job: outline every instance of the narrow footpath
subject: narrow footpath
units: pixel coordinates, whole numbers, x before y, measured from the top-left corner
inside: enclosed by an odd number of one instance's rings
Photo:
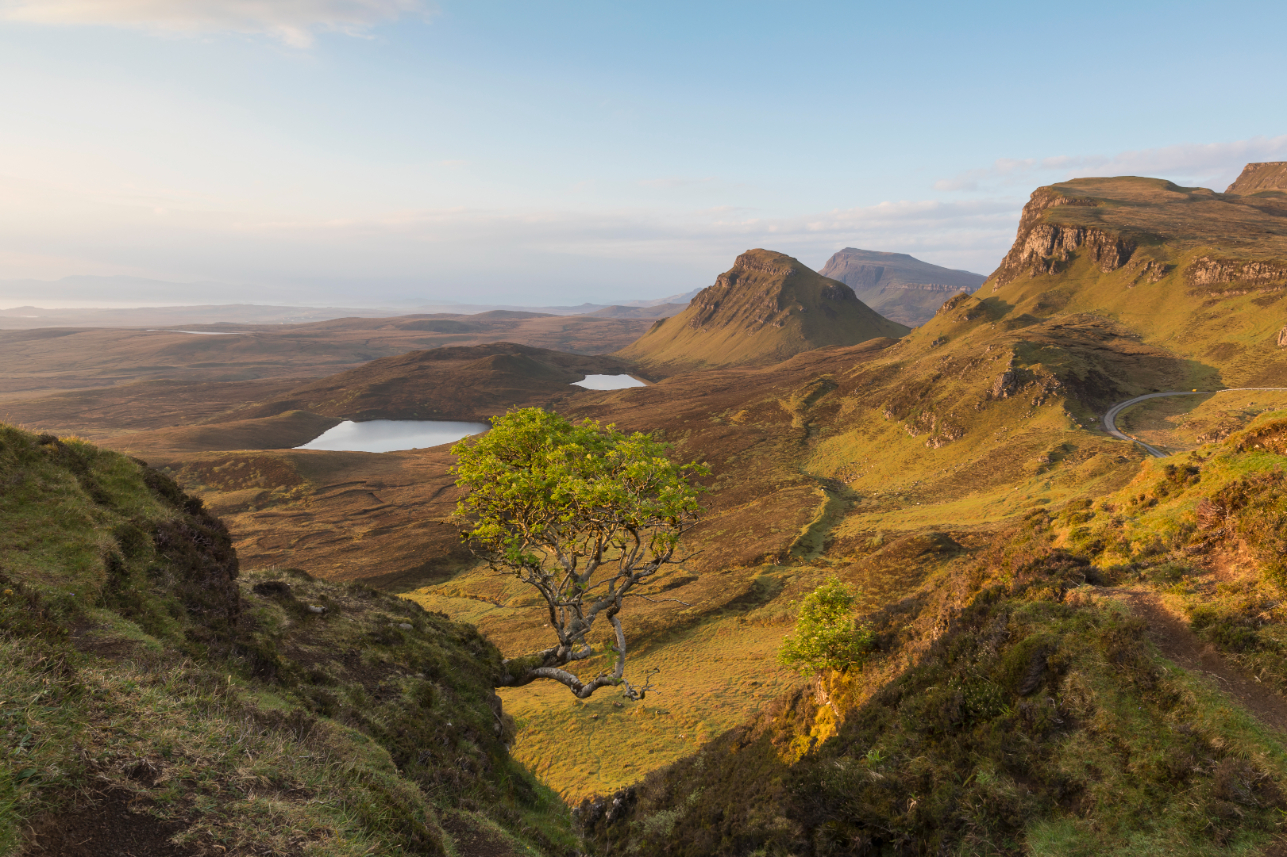
[[[1200,639],[1191,629],[1185,618],[1171,611],[1154,592],[1143,588],[1110,588],[1101,590],[1104,594],[1124,602],[1134,614],[1147,623],[1149,637],[1165,657],[1189,672],[1212,677],[1221,691],[1234,699],[1264,724],[1287,734],[1287,700],[1223,657],[1214,647]]]

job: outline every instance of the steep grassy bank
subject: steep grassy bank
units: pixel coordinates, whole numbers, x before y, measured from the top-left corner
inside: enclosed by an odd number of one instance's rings
[[[1287,704],[1281,654],[1287,619],[1280,606],[1287,539],[1287,421],[1280,413],[1189,457],[1144,463],[1135,482],[1098,500],[1073,502],[1057,514],[1038,508],[981,554],[958,556],[921,588],[869,616],[878,633],[878,652],[862,674],[837,674],[780,701],[750,724],[724,734],[691,758],[649,776],[637,787],[581,808],[600,854],[1260,854],[1277,845],[1287,786]],[[1224,654],[1204,654],[1198,641],[1208,641]]]
[[[509,758],[505,745],[513,731],[490,687],[500,653],[472,629],[364,587],[322,583],[300,572],[265,570],[242,575],[225,527],[166,477],[126,457],[82,443],[0,427],[0,840],[0,853],[26,856],[115,854],[123,846],[148,854],[461,854],[460,842],[487,843],[494,853],[572,853],[576,845],[562,804]]]

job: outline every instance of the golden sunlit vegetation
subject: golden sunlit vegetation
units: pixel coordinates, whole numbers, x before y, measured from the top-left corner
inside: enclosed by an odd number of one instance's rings
[[[244,707],[274,698],[388,760],[381,778],[360,780],[402,808],[340,821],[311,805],[298,823],[338,832],[324,843],[394,841],[425,819],[426,841],[466,841],[454,823],[492,832],[514,850],[582,847],[604,854],[1273,854],[1287,800],[1284,568],[1287,451],[1280,393],[1249,391],[1150,400],[1123,413],[1121,427],[1174,455],[1159,461],[1099,428],[1109,406],[1148,392],[1287,386],[1287,265],[1282,262],[1287,193],[1219,194],[1148,179],[1085,179],[1038,190],[1024,214],[1012,253],[976,294],[953,297],[915,331],[835,330],[823,308],[850,300],[789,257],[753,250],[705,297],[640,342],[667,345],[633,355],[668,377],[641,389],[598,392],[565,389],[592,358],[449,349],[397,357],[292,387],[236,388],[175,390],[162,425],[117,427],[112,445],[148,456],[225,518],[248,573],[238,585],[249,625],[239,645],[186,635],[182,594],[93,606],[95,621],[162,654],[148,681],[171,674],[176,650]],[[464,550],[446,449],[374,454],[278,449],[337,419],[441,413],[444,401],[467,417],[527,404],[656,436],[678,461],[709,461],[700,522],[682,537],[683,559],[659,572],[626,618],[631,670],[658,671],[645,699],[570,698],[563,686],[530,685],[490,695],[504,657],[521,657],[549,646],[548,610],[523,581],[489,570]],[[806,679],[775,660],[810,596],[832,579],[851,590],[864,641],[861,666]],[[99,393],[45,400],[62,427],[105,438],[81,403],[115,427],[140,390],[123,386],[119,401]],[[229,787],[204,803],[149,804],[157,818],[223,843],[218,822],[193,819],[244,797]],[[52,512],[99,567],[128,536],[91,517]],[[461,688],[430,675],[453,644],[479,665]],[[577,663],[581,681],[610,668],[609,635],[597,627],[588,638],[601,654]],[[588,843],[575,845],[560,803],[528,779],[519,762],[577,810]],[[22,805],[30,773],[0,803],[45,812],[46,791]],[[165,691],[195,712],[217,710],[166,678]],[[58,644],[93,669],[118,669],[72,641]],[[60,605],[101,590],[68,576]],[[438,721],[449,689],[473,715]],[[237,783],[232,759],[211,755],[199,763]],[[361,581],[403,596],[402,601],[334,581]],[[460,778],[439,792],[444,761]],[[164,792],[115,780],[151,800]],[[11,680],[34,688],[33,665]],[[404,803],[410,782],[425,803]],[[753,287],[727,303],[734,282]],[[45,768],[76,771],[61,756]],[[443,745],[441,731],[470,725]]]

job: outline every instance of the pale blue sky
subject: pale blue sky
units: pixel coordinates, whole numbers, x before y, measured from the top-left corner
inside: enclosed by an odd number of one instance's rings
[[[548,3],[391,0],[0,0],[0,281],[90,274],[224,285],[174,290],[173,303],[232,301],[370,304],[404,300],[553,304],[658,297],[709,284],[742,250],[764,245],[817,267],[844,245],[912,253],[931,262],[989,273],[1008,247],[1023,202],[1034,187],[1073,175],[1146,174],[1223,189],[1247,160],[1287,160],[1287,82],[1281,56],[1287,9],[1282,3]],[[43,301],[130,301],[131,293],[85,296],[66,285],[34,289]],[[28,301],[32,287],[0,283],[0,307]]]

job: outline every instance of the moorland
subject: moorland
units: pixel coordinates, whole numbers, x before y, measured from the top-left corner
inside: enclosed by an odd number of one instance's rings
[[[1278,167],[1255,165],[1224,193],[1138,177],[1071,180],[1034,191],[1010,252],[985,283],[947,298],[913,329],[878,314],[851,287],[772,250],[750,250],[686,307],[666,319],[517,315],[352,319],[266,328],[219,326],[226,336],[70,328],[0,333],[7,366],[0,417],[32,431],[6,434],[3,568],[13,607],[4,620],[16,681],[79,700],[62,719],[36,715],[27,745],[45,748],[0,794],[9,842],[25,842],[17,822],[61,806],[105,813],[84,783],[96,781],[194,854],[211,844],[329,853],[395,841],[411,853],[906,854],[1277,854],[1287,802],[1287,701],[1283,466],[1287,453],[1287,325],[1287,186]],[[375,454],[294,449],[342,419],[480,419],[527,405],[659,435],[678,458],[709,463],[702,522],[684,537],[687,558],[656,581],[665,598],[630,607],[631,669],[660,671],[646,700],[572,699],[563,687],[535,685],[492,693],[486,678],[501,659],[541,648],[546,632],[534,594],[478,562],[461,544],[447,448]],[[862,667],[804,677],[774,659],[802,598],[832,577],[853,588],[874,644]],[[254,722],[244,740],[277,747],[298,720],[374,798],[276,750],[253,771],[218,748],[190,752],[184,741]],[[1209,395],[1155,399],[1125,412],[1117,426],[1170,454],[1163,459],[1101,430],[1109,406],[1147,392],[1209,390]],[[232,832],[236,817],[264,817],[322,834],[277,846]],[[174,737],[113,731],[121,716],[147,717],[176,686]],[[222,560],[179,560],[162,534],[175,524],[206,533]],[[571,386],[581,375],[627,371],[651,382],[643,388],[596,392]],[[330,817],[301,794],[346,794],[366,808]],[[191,591],[211,561],[223,569],[215,611]],[[429,714],[472,726],[444,744]],[[115,701],[110,711],[77,693],[88,682]],[[267,784],[217,790],[217,775]],[[37,504],[70,503],[59,515],[32,515]]]

